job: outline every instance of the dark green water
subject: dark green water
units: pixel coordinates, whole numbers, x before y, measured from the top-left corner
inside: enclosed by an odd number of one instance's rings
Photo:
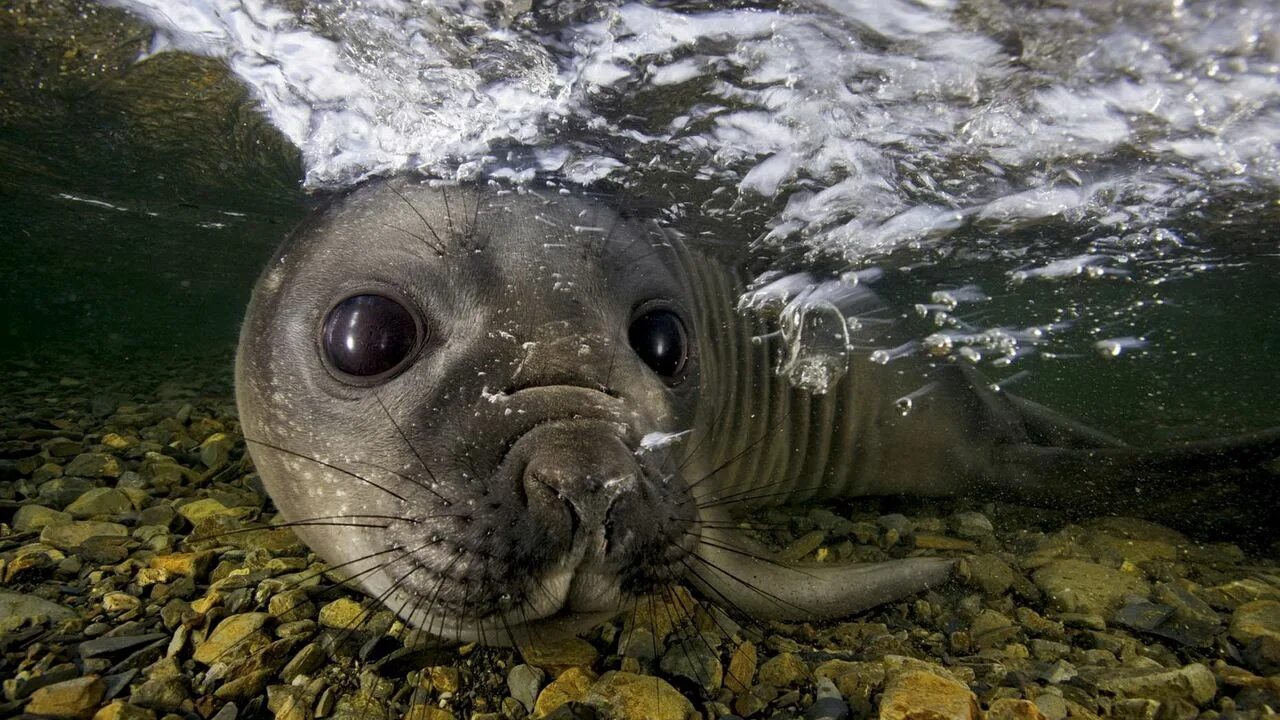
[[[297,155],[258,114],[242,88],[214,61],[169,54],[134,64],[150,33],[120,13],[77,2],[12,4],[0,17],[0,277],[5,316],[0,358],[59,373],[92,366],[114,376],[139,363],[162,367],[173,357],[199,356],[226,367],[251,285],[275,244],[306,210]],[[1211,205],[1190,211],[1180,226],[1186,243],[1164,255],[1144,255],[1123,279],[1011,283],[1006,274],[1031,258],[1050,259],[1088,252],[1089,238],[1070,228],[1036,227],[1014,237],[968,234],[926,251],[897,253],[880,263],[890,270],[890,293],[906,315],[933,290],[978,282],[994,299],[956,313],[982,327],[1017,327],[1071,320],[1046,348],[1056,355],[1029,358],[1004,369],[983,368],[995,380],[1026,370],[1017,391],[1135,441],[1209,436],[1276,425],[1280,381],[1275,359],[1280,349],[1278,214],[1275,198],[1263,196],[1223,212]],[[1097,339],[1130,335],[1148,338],[1147,348],[1107,360],[1091,349]],[[915,320],[921,337],[932,330],[926,321]],[[1187,270],[1200,261],[1210,266],[1200,273]]]

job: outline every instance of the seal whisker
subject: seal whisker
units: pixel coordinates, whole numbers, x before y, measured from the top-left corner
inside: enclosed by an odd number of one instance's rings
[[[732,636],[709,609],[705,606],[704,602],[691,593],[688,596],[688,600],[693,603],[692,610],[687,606],[683,597],[678,593],[673,593],[674,598],[694,621],[696,628],[697,618],[697,611],[701,610],[726,639],[733,643]],[[713,646],[702,634],[698,633],[699,638],[710,655],[714,656],[718,654]],[[727,666],[724,671],[745,687],[750,683],[742,683],[741,679],[737,678]],[[667,570],[671,574],[674,579],[674,572]]]
[[[438,247],[432,248],[439,254],[443,256],[448,256],[446,250],[448,245],[435,230],[422,212],[397,188],[391,183],[387,183],[386,187],[404,202],[421,221],[438,244]]]
[[[708,684],[708,678],[704,677],[703,671],[699,664],[693,662],[688,643],[690,633],[676,627],[675,614],[670,610],[673,605],[678,606],[683,620],[691,625],[690,631],[696,630],[696,618],[690,614],[687,607],[680,601],[678,592],[676,592],[672,584],[663,585],[662,591],[667,601],[663,606],[672,622],[673,631],[676,635],[676,642],[685,659],[687,665],[692,668],[700,686],[705,688]],[[707,641],[698,634],[703,643]],[[710,643],[706,645],[710,650]]]
[[[808,609],[787,601],[779,596],[764,589],[716,565],[710,561],[696,554],[686,556],[696,559],[717,572],[722,574],[755,593],[770,600],[776,604],[788,606],[802,613],[807,612]]]
[[[204,536],[192,536],[189,541],[196,543],[219,539],[225,537],[257,531],[297,527],[342,527],[388,529],[389,525],[361,523],[326,522],[308,521],[296,521],[270,525],[256,525]],[[408,522],[417,522],[405,519]]]
[[[365,555],[332,567],[326,566],[322,569],[301,577],[291,588],[296,588],[316,577],[320,577],[329,572],[339,570],[348,566],[400,550],[400,548],[393,547],[388,549]],[[344,579],[320,591],[324,593],[340,588],[359,575],[355,575]]]
[[[435,252],[438,257],[444,257],[445,253],[441,249],[434,245],[425,237],[398,226],[387,223],[380,223],[386,228],[398,231],[414,239],[419,241]]]
[[[375,392],[374,397],[397,433],[414,456],[433,484],[439,484],[438,480],[425,461],[416,447],[409,439],[390,411],[379,394]],[[449,505],[449,500],[445,498],[438,492],[431,487],[418,482],[418,485]]]
[[[748,492],[736,493],[726,497],[717,499],[713,502],[699,505],[699,509],[708,509],[727,505],[750,502],[775,497],[792,497],[801,492],[821,490],[826,486],[822,484],[818,484],[771,493],[752,494]],[[787,479],[756,488],[753,488],[751,492],[771,486],[775,486],[787,482]]]
[[[411,563],[409,571],[399,577],[384,591],[377,596],[341,631],[336,644],[340,645],[346,642],[365,622],[371,618],[378,608],[388,608],[386,602],[407,579],[419,569]],[[384,568],[396,563],[405,558],[411,556],[414,551],[406,551],[400,557],[386,564]]]
[[[709,540],[689,531],[682,531],[686,534],[694,536],[699,544],[729,552],[782,568],[812,578],[816,576],[806,572],[797,566],[785,563],[765,555],[737,548],[730,545]]]
[[[404,497],[385,487],[349,470],[311,456],[260,440],[245,436],[245,442],[258,445],[301,459],[310,461],[358,480],[384,492],[401,501],[406,502]]]

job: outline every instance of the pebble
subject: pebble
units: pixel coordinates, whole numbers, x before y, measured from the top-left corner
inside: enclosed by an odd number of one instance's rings
[[[101,678],[95,675],[83,677],[52,684],[41,688],[32,693],[24,709],[28,714],[59,718],[90,718],[99,706],[107,688]]]
[[[349,630],[359,628],[369,615],[361,603],[349,598],[340,598],[320,606],[318,620],[321,626],[341,630]]]
[[[248,657],[266,647],[271,642],[262,629],[271,618],[270,614],[257,612],[229,616],[220,622],[205,641],[197,645],[192,659],[209,666],[215,662],[230,664]]]
[[[985,716],[985,720],[1049,720],[1041,712],[1035,703],[1021,699],[1001,698],[991,703]]]
[[[78,454],[65,466],[64,473],[68,476],[94,478],[115,478],[119,476],[122,470],[118,461],[114,456],[104,453],[91,452]]]
[[[511,696],[521,704],[527,712],[532,712],[539,693],[546,678],[546,673],[542,670],[527,664],[518,664],[512,668],[507,677],[506,683]]]
[[[194,526],[198,525],[208,519],[218,516],[231,516],[238,515],[214,498],[204,498],[176,507],[177,513]]]
[[[695,635],[691,637],[677,639],[669,645],[660,662],[661,670],[669,676],[683,679],[702,688],[709,695],[721,686],[723,679],[723,666],[713,645],[703,637]]]
[[[777,554],[777,559],[783,562],[796,562],[818,549],[826,539],[826,532],[822,530],[813,530],[803,535]]]
[[[204,579],[215,556],[213,552],[204,552],[185,552],[164,554],[153,557],[149,563],[150,567],[175,576],[189,577],[197,579]]]
[[[951,517],[951,525],[956,534],[966,538],[980,538],[994,533],[994,527],[990,520],[982,513],[970,511],[955,512]]]
[[[121,700],[116,700],[104,706],[93,715],[93,720],[155,720],[156,717],[154,711],[131,704]]]
[[[1238,606],[1232,614],[1229,629],[1230,637],[1246,645],[1262,637],[1280,640],[1280,601],[1270,600],[1254,600]]]
[[[1129,596],[1147,597],[1152,589],[1143,579],[1132,574],[1097,564],[1073,559],[1064,559],[1051,562],[1036,570],[1033,576],[1034,583],[1046,596],[1051,605],[1062,612],[1104,615],[1120,607]]]
[[[758,674],[758,682],[764,684],[782,688],[794,686],[804,682],[809,676],[809,667],[794,653],[784,652],[768,660],[759,667]]]
[[[69,523],[73,518],[69,513],[56,510],[37,504],[28,504],[18,508],[13,517],[12,526],[15,531],[21,533],[39,530],[49,525],[60,525]]]
[[[118,523],[94,521],[74,521],[63,524],[48,525],[43,528],[40,535],[40,542],[65,551],[77,550],[91,538],[100,537],[111,537],[128,538],[129,534],[128,528]]]
[[[11,632],[27,624],[47,620],[55,623],[75,617],[76,613],[68,608],[37,596],[0,590],[0,633]]]
[[[1195,663],[1176,670],[1159,670],[1143,672],[1108,671],[1095,681],[1098,689],[1126,698],[1146,698],[1164,702],[1180,699],[1188,700],[1198,705],[1203,705],[1213,698],[1217,691],[1217,682],[1212,672],[1203,664]]]
[[[623,672],[612,672],[606,674],[593,684],[583,699],[584,703],[595,708],[607,717],[616,720],[686,720],[695,710],[692,703],[662,678]]]
[[[571,667],[562,672],[538,694],[533,713],[535,717],[544,717],[567,702],[581,702],[585,697],[588,690],[595,681],[595,675],[588,670],[577,667]]]
[[[567,669],[573,667],[588,668],[594,664],[598,656],[597,650],[587,640],[573,636],[535,638],[532,642],[522,644],[519,649],[524,662],[558,676]]]
[[[133,505],[128,496],[120,490],[113,488],[94,488],[85,492],[64,508],[64,511],[78,519],[85,519],[101,515],[120,515],[133,511]]]
[[[736,646],[733,650],[724,679],[724,686],[734,693],[739,694],[744,692],[751,686],[757,669],[758,655],[755,645],[749,641],[744,641]]]
[[[82,658],[90,658],[110,655],[146,645],[162,640],[168,640],[170,636],[165,633],[147,633],[137,635],[100,637],[80,643],[77,647],[77,651]]]
[[[908,670],[890,677],[880,703],[880,720],[978,720],[982,717],[976,697],[964,683],[924,670]]]

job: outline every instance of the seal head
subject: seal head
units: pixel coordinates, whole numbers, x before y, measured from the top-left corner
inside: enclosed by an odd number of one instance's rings
[[[329,565],[412,624],[442,636],[509,643],[534,626],[579,630],[619,610],[627,597],[673,580],[690,547],[697,509],[663,438],[690,426],[698,403],[699,353],[687,277],[662,232],[572,197],[443,190],[398,179],[359,187],[307,221],[283,245],[255,288],[242,333],[237,360],[237,401],[255,464],[281,514]]]

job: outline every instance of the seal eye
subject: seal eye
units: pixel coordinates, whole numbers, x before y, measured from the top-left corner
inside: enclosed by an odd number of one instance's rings
[[[676,313],[666,309],[655,309],[644,313],[633,320],[628,333],[629,343],[644,363],[667,380],[678,380],[688,360],[688,336],[684,323]]]
[[[363,294],[350,297],[337,304],[328,314],[324,322],[321,341],[323,351],[332,367],[343,374],[356,378],[371,379],[383,376],[400,367],[418,344],[419,326],[410,310],[402,303],[383,295]]]

